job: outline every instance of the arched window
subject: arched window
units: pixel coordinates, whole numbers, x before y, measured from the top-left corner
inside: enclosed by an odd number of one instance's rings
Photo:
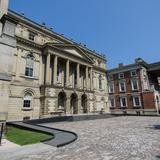
[[[26,108],[31,108],[32,100],[32,94],[29,92],[27,92],[24,96],[23,103],[23,107]]]
[[[28,56],[27,54],[26,61],[25,74],[26,76],[33,77],[33,72],[34,62],[34,58],[33,54],[29,54]]]

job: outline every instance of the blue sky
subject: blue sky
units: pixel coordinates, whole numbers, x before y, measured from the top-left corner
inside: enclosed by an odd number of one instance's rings
[[[123,62],[124,64],[128,64],[133,62],[136,57],[141,57],[145,60],[150,63],[160,61],[160,0],[10,0],[9,8],[19,13],[25,13],[25,16],[39,23],[45,22],[48,27],[53,27],[54,32],[62,33],[69,38],[73,38],[77,42],[85,43],[87,47],[100,53],[106,54],[108,62],[108,68],[116,67],[119,63]]]

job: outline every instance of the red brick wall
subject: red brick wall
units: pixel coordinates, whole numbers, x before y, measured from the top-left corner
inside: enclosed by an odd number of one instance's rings
[[[155,105],[154,93],[152,92],[145,92],[147,93],[142,93],[142,101],[144,109],[155,109],[156,106]]]

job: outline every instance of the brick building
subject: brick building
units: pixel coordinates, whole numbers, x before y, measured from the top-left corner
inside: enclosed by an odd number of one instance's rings
[[[111,113],[138,114],[159,114],[160,110],[160,62],[150,64],[146,63],[143,59],[139,58],[135,59],[135,63],[127,65],[119,64],[119,67],[114,69],[108,70],[108,78],[109,100],[109,104],[111,112]]]

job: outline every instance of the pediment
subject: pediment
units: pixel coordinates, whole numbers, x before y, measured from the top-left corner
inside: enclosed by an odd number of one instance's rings
[[[92,59],[79,47],[76,45],[70,44],[66,44],[62,43],[64,44],[53,44],[51,45],[59,49],[60,49],[60,50],[65,52],[65,54],[70,54],[70,56],[73,56],[78,58],[81,59],[88,61],[90,63],[94,63]]]
[[[75,48],[64,48],[63,50],[72,54],[79,57],[84,58],[85,58],[81,53],[80,55],[80,51],[79,53]]]

